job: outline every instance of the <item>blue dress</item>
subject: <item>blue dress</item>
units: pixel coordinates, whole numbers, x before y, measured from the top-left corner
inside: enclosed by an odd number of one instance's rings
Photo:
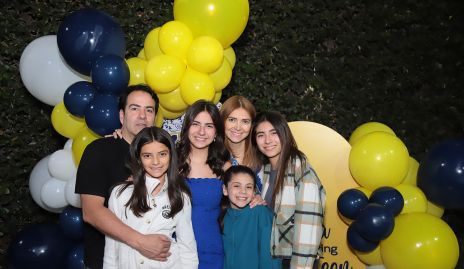
[[[199,262],[199,269],[222,269],[224,255],[222,239],[218,219],[221,211],[222,187],[222,181],[216,178],[187,178],[186,182],[190,189],[192,194],[192,223],[197,246]]]

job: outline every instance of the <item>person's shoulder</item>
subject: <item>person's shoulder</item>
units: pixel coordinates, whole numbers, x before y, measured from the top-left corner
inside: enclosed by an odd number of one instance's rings
[[[258,223],[259,226],[262,227],[268,226],[272,224],[273,214],[273,213],[269,207],[262,205],[256,205],[252,210],[256,216]]]
[[[109,149],[114,149],[120,147],[128,147],[129,144],[123,139],[110,137],[104,137],[95,140],[90,143],[86,148],[86,150],[93,151],[99,151]]]
[[[272,217],[272,212],[270,208],[264,205],[257,205],[251,209],[256,213],[254,214],[263,215],[271,215]]]

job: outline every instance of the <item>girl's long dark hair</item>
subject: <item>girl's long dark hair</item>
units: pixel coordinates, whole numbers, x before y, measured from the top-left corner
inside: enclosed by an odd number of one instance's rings
[[[286,171],[289,164],[296,159],[300,159],[302,163],[303,168],[306,161],[306,156],[299,150],[286,120],[280,113],[272,111],[266,111],[258,114],[253,123],[253,129],[252,133],[254,146],[258,149],[256,142],[256,128],[260,123],[269,122],[273,127],[275,129],[281,144],[281,152],[277,164],[276,171],[277,171],[275,187],[272,194],[272,204],[274,204],[276,195],[283,189],[284,179],[286,172],[295,172],[293,171]],[[264,164],[269,163],[269,160],[265,155],[260,152],[261,159]]]
[[[191,144],[188,135],[189,130],[196,116],[203,111],[207,112],[211,116],[216,132],[216,136],[212,143],[208,147],[208,156],[206,162],[216,176],[221,177],[223,173],[223,167],[226,161],[228,161],[230,156],[224,145],[224,128],[220,118],[219,110],[213,103],[203,100],[197,101],[188,108],[186,112],[179,140],[177,144],[177,151],[179,158],[179,173],[182,178],[187,178],[190,171],[190,165],[188,160],[191,149]]]
[[[232,166],[228,169],[227,169],[222,177],[223,184],[226,188],[232,179],[232,177],[238,174],[242,174],[249,175],[253,180],[253,185],[255,188],[256,184],[256,176],[252,169],[246,166],[242,165],[238,165],[236,166]],[[221,213],[219,217],[219,222],[221,230],[222,232],[224,228],[224,218],[226,214],[227,210],[230,206],[230,202],[228,197],[227,196],[223,196],[221,202]]]
[[[168,217],[174,217],[178,212],[182,210],[184,204],[183,197],[183,192],[190,196],[190,191],[183,180],[178,176],[177,159],[177,155],[175,150],[175,146],[169,134],[163,129],[156,127],[146,127],[136,135],[130,146],[130,158],[127,164],[128,167],[131,171],[132,177],[132,181],[127,181],[120,184],[124,184],[117,194],[119,195],[128,187],[133,185],[133,191],[131,196],[125,205],[127,209],[130,208],[137,217],[142,217],[142,215],[150,210],[147,199],[147,190],[145,182],[145,177],[146,173],[143,167],[140,154],[143,146],[155,141],[165,145],[169,150],[170,155],[169,166],[166,174],[168,182],[168,194],[171,207],[171,210]]]

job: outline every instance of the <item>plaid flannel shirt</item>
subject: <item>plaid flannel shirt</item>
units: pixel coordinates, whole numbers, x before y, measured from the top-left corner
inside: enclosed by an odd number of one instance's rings
[[[291,269],[311,269],[317,256],[323,232],[323,222],[326,193],[321,183],[314,170],[306,160],[294,159],[287,167],[282,191],[276,196],[274,210],[274,215],[271,238],[271,254],[276,257],[291,259]],[[263,198],[268,190],[271,167],[268,163],[260,172],[263,183]]]

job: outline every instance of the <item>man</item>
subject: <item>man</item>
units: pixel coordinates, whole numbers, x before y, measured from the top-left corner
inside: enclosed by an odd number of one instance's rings
[[[129,155],[129,146],[136,134],[147,126],[153,126],[156,110],[156,96],[150,88],[143,86],[134,86],[128,88],[120,97],[119,103],[122,139],[116,139],[112,137],[98,139],[87,146],[84,152],[77,171],[75,192],[80,194],[82,205],[83,218],[85,222],[84,245],[84,261],[86,268],[102,268],[104,251],[105,234],[130,246],[148,258],[163,261],[169,256],[170,239],[163,235],[154,234],[144,235],[134,230],[120,221],[107,207],[108,198],[111,192],[111,187],[120,182],[128,179],[130,172],[124,164]]]

